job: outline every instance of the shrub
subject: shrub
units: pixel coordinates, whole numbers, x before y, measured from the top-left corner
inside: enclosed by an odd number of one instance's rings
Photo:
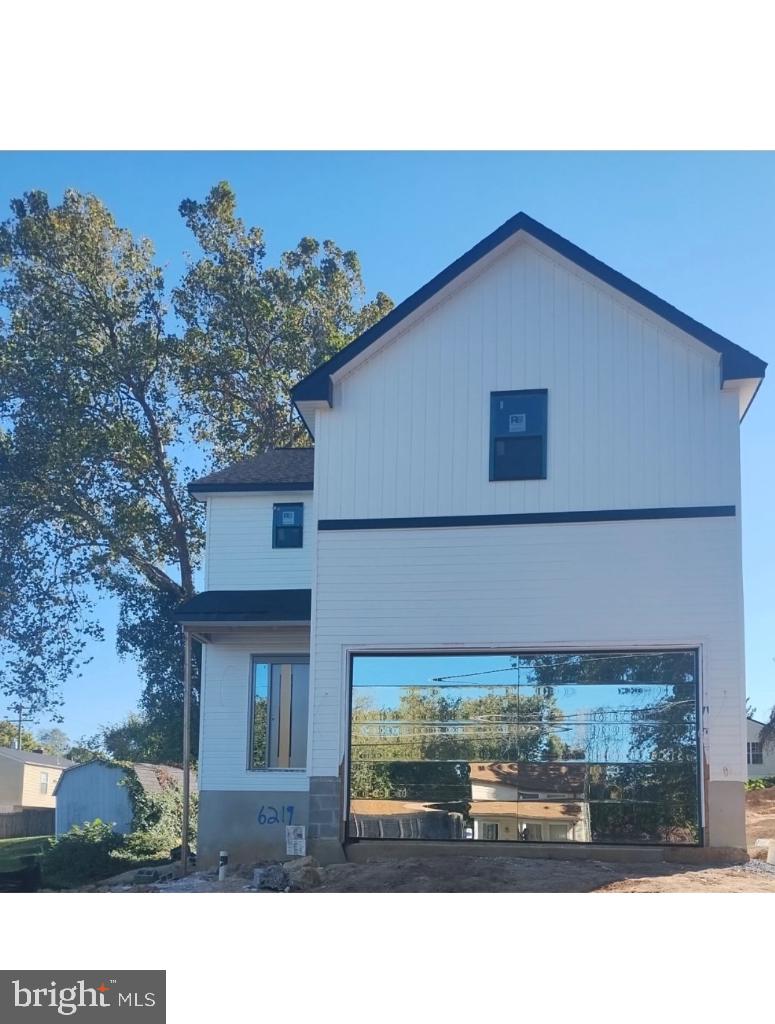
[[[168,855],[172,849],[180,845],[182,826],[182,789],[164,769],[159,768],[157,776],[161,789],[160,793],[148,794],[130,770],[123,784],[129,786],[133,809],[132,833],[126,839],[126,849],[131,856],[141,858]],[[189,846],[195,847],[197,823],[197,794],[192,791],[190,795],[190,831]]]
[[[43,870],[44,884],[56,887],[70,887],[108,876],[116,872],[117,865],[112,853],[121,847],[124,838],[114,833],[110,824],[97,819],[80,826],[73,826],[70,831],[56,840],[45,854],[43,860]]]
[[[754,791],[767,789],[775,786],[775,776],[766,777],[751,779],[746,782],[746,791]]]

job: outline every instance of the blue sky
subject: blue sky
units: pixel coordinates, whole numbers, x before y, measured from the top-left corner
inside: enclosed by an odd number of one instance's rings
[[[331,239],[360,253],[369,295],[381,288],[398,302],[520,208],[692,316],[771,363],[775,362],[775,251],[775,153],[1,153],[0,158],[0,209],[25,190],[42,187],[57,199],[66,186],[99,194],[122,224],[153,239],[170,283],[180,275],[191,240],[176,210],[181,198],[201,198],[213,183],[226,178],[236,189],[243,218],[264,228],[271,259],[305,235]],[[775,405],[766,382],[742,427],[744,561],[748,690],[761,718],[775,701],[774,585],[775,543],[770,503],[775,495],[771,442],[775,434]],[[140,688],[132,663],[119,661],[113,650],[116,610],[105,601],[99,607],[108,635],[83,675],[67,688],[63,727],[72,738],[119,719],[134,708]]]

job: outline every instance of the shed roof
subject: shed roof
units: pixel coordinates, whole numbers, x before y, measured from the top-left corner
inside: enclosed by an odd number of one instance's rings
[[[250,458],[239,461],[219,471],[209,474],[189,484],[189,492],[195,495],[231,491],[269,491],[312,490],[314,474],[314,448],[275,448]]]
[[[98,757],[93,760],[79,763],[68,762],[69,766],[61,775],[54,790],[55,795],[60,788],[64,780],[77,770],[97,764],[103,767],[123,772],[132,771],[145,792],[151,795],[161,793],[166,786],[175,785],[182,788],[183,780],[183,770],[178,767],[164,764],[138,763],[127,764],[119,762],[112,762]],[[189,778],[191,787],[195,787],[197,778],[196,772],[192,767]]]
[[[39,753],[26,750],[19,750],[12,748],[0,747],[0,756],[4,756],[18,762],[40,765],[46,767],[68,768],[76,763],[59,755],[52,755],[44,753]]]

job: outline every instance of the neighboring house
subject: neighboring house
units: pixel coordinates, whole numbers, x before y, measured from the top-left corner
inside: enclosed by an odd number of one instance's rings
[[[209,864],[223,848],[238,862],[286,853],[286,825],[304,825],[310,852],[327,859],[380,828],[399,838],[423,835],[422,820],[449,836],[509,839],[505,826],[539,839],[589,844],[683,843],[744,847],[745,718],[739,452],[740,425],[765,375],[764,363],[523,214],[517,214],[294,388],[294,403],[316,444],[313,450],[272,450],[195,482],[190,492],[207,504],[206,590],[180,607],[179,620],[203,645],[200,753],[199,854]],[[562,789],[522,782],[536,766],[574,766],[573,799],[562,799]],[[517,786],[476,776],[482,764],[517,765]]]
[[[749,779],[775,777],[775,744],[763,745],[761,741],[761,732],[765,724],[748,717],[747,722],[747,735],[746,750]]]
[[[132,830],[133,808],[129,783],[133,781],[129,776],[130,772],[146,793],[153,795],[161,793],[164,786],[173,785],[182,787],[183,771],[173,766],[137,763],[128,766],[112,764],[97,760],[73,766],[63,773],[58,783],[56,793],[56,818],[55,831],[57,836],[67,832],[71,827],[98,819],[112,825],[113,831],[125,835]],[[192,785],[196,784],[192,772]]]
[[[74,763],[59,755],[50,755],[39,752],[0,747],[0,807],[3,811],[22,810],[30,808],[52,808],[56,805],[54,791],[58,780],[64,770]]]

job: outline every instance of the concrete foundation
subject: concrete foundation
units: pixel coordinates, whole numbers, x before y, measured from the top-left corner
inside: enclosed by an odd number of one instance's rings
[[[705,841],[705,846],[716,847],[746,847],[745,797],[745,787],[743,782],[719,781],[706,781],[707,823]]]
[[[249,863],[264,859],[287,859],[285,828],[287,824],[308,824],[309,800],[307,792],[202,791],[199,796],[199,821],[197,851],[197,866],[207,868],[217,864],[220,849],[228,851],[230,864]]]

